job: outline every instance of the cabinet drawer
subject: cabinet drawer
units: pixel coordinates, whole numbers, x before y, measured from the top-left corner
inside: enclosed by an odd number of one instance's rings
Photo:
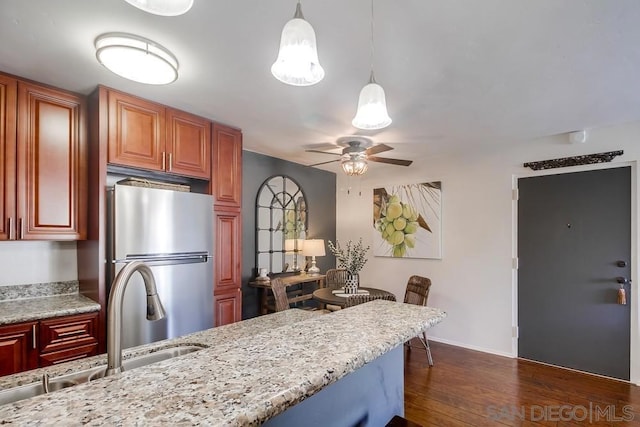
[[[39,366],[42,367],[54,365],[91,356],[96,355],[98,346],[97,341],[96,343],[78,347],[74,347],[48,353],[44,353],[39,356]]]
[[[40,322],[40,353],[57,352],[66,349],[83,346],[92,345],[97,345],[97,325],[98,313],[72,316],[44,320]]]

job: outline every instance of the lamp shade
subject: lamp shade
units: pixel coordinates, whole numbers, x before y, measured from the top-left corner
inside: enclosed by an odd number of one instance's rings
[[[326,256],[325,247],[325,243],[323,239],[309,239],[305,241],[303,251],[303,255],[308,256]]]
[[[98,61],[109,70],[127,79],[142,83],[158,85],[171,83],[178,78],[178,62],[174,55],[165,48],[153,41],[136,35],[124,33],[108,33],[100,36],[95,40],[96,56]]]
[[[300,4],[298,2],[294,18],[287,22],[282,31],[278,56],[271,68],[272,75],[285,84],[297,86],[307,86],[315,84],[323,79],[325,73],[319,62],[317,51],[315,33],[312,27],[303,17]]]
[[[356,115],[352,121],[354,127],[365,130],[373,130],[385,128],[391,124],[392,120],[389,116],[387,111],[385,94],[384,90],[380,85],[376,83],[372,71],[369,83],[362,88],[359,97],[358,107]]]
[[[193,0],[124,0],[128,3],[146,12],[157,15],[166,16],[176,16],[181,15],[189,11],[193,5]]]

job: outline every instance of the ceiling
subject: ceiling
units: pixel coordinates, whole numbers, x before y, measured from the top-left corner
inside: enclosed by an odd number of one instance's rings
[[[100,83],[243,129],[245,149],[304,164],[331,160],[330,156],[303,152],[307,148],[350,134],[367,135],[396,148],[383,156],[410,159],[419,159],[498,149],[514,142],[531,141],[540,137],[640,119],[640,2],[636,0],[375,0],[375,69],[377,81],[384,87],[392,126],[378,132],[357,131],[351,125],[360,89],[368,82],[370,63],[370,2],[366,0],[302,0],[303,13],[316,31],[320,61],[326,72],[324,80],[311,87],[290,87],[274,79],[269,70],[276,57],[282,27],[295,11],[296,0],[198,0],[187,14],[173,18],[150,15],[120,0],[1,0],[0,5],[0,70],[88,95]],[[124,80],[103,68],[96,60],[93,43],[98,34],[117,31],[135,33],[164,45],[176,55],[180,64],[178,81],[166,86],[148,86]],[[398,166],[375,164],[370,167],[397,171]],[[337,163],[321,166],[337,172]]]

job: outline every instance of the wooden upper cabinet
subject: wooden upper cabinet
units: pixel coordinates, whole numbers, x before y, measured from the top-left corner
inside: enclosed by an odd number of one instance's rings
[[[242,135],[241,131],[236,129],[214,123],[213,128],[213,193],[216,206],[220,206],[241,207],[242,169]]]
[[[108,91],[108,115],[109,119],[108,144],[108,162],[114,164],[152,170],[163,170],[166,162],[165,147],[165,111],[164,106],[154,103],[116,91]]]
[[[167,146],[168,158],[167,171],[177,174],[210,180],[211,172],[211,122],[203,118],[173,109],[167,109]]]
[[[14,239],[16,215],[15,207],[16,187],[15,176],[16,154],[16,113],[17,103],[16,99],[17,87],[17,80],[6,76],[0,75],[0,192],[0,240]]]
[[[211,171],[211,122],[203,118],[113,90],[108,90],[108,163],[117,165],[170,173],[183,176],[209,180]]]
[[[86,238],[87,168],[86,107],[84,98],[74,94],[20,81],[18,86],[16,195],[17,227],[17,238],[28,240],[77,240]]]

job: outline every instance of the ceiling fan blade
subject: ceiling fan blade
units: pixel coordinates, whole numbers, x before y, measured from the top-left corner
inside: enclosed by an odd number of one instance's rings
[[[367,149],[366,152],[367,155],[372,155],[391,150],[394,148],[384,144],[378,144],[374,146]]]
[[[343,154],[337,153],[329,152],[317,150],[305,150],[305,152],[317,153],[324,154],[328,154],[333,155],[340,156]]]
[[[408,166],[412,164],[412,161],[408,160],[395,159],[372,156],[368,156],[367,160],[375,162],[385,163],[390,164],[404,166]]]
[[[319,143],[309,144],[304,147],[310,150],[318,150],[322,151],[339,149],[343,148],[334,143],[324,142],[326,143]]]
[[[307,166],[311,167],[326,164],[340,161],[342,159],[335,159],[337,160],[332,160],[319,163],[312,164]],[[328,153],[326,154],[330,154],[332,153]]]

